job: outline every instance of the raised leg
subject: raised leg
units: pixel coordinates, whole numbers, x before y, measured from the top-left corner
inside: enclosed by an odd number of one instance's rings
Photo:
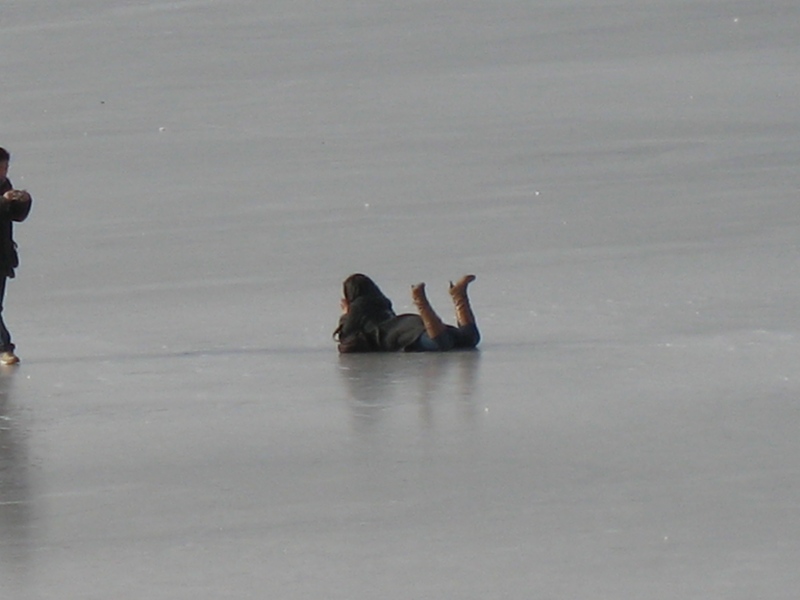
[[[477,278],[472,274],[464,276],[455,283],[451,282],[449,292],[452,298],[455,308],[457,326],[461,326],[475,323],[475,318],[471,308],[467,292],[467,286]]]
[[[441,319],[436,313],[430,304],[426,295],[424,282],[412,286],[411,295],[414,303],[422,319],[426,332],[431,339],[439,337],[445,330],[445,326]]]

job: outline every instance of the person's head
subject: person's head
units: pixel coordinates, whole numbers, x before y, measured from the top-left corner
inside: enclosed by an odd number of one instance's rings
[[[362,351],[369,344],[364,337],[364,328],[371,328],[384,321],[394,316],[391,300],[385,296],[375,282],[366,275],[358,273],[348,276],[343,283],[343,305],[345,311],[333,336],[343,344],[339,351]],[[360,350],[342,350],[351,346]]]
[[[375,282],[368,276],[358,273],[348,276],[343,283],[343,297],[349,304],[361,297],[369,297],[386,298]]]
[[[10,153],[4,148],[0,147],[0,181],[2,181],[6,178],[8,171],[10,159]]]

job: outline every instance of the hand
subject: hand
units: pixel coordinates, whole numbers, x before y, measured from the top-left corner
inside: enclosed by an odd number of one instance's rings
[[[27,191],[23,190],[18,190],[14,189],[8,191],[3,194],[4,198],[10,201],[26,201],[30,200],[30,195]]]

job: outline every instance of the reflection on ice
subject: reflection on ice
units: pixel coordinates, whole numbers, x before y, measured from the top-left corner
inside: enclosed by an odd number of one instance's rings
[[[350,391],[352,400],[366,406],[387,406],[395,402],[404,404],[415,400],[422,404],[429,404],[434,396],[440,395],[450,398],[454,397],[466,402],[472,397],[479,376],[480,350],[427,355],[408,353],[387,354],[339,355],[340,376]]]
[[[33,494],[29,478],[30,458],[27,453],[24,426],[20,421],[19,409],[13,403],[13,379],[17,367],[3,367],[0,371],[0,578],[7,581],[16,582],[26,577],[29,566],[30,556],[31,528],[33,524]]]

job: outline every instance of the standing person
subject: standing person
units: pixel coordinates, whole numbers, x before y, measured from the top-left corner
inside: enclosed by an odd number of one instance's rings
[[[410,294],[419,314],[395,314],[390,301],[370,277],[362,274],[353,274],[343,281],[342,315],[334,335],[340,353],[366,352],[421,351],[442,351],[474,348],[481,339],[467,294],[467,286],[475,279],[475,275],[466,275],[454,284],[450,283],[450,293],[455,309],[457,326],[446,325],[432,308],[426,296],[424,283],[413,285]]]
[[[7,176],[10,162],[10,153],[0,146],[0,300],[0,364],[9,365],[18,363],[19,359],[14,352],[16,346],[12,343],[10,334],[3,320],[2,315],[3,302],[7,280],[15,276],[15,269],[19,266],[19,261],[15,243],[13,239],[13,221],[21,222],[25,220],[30,212],[32,201],[30,194],[24,190],[16,190]]]

